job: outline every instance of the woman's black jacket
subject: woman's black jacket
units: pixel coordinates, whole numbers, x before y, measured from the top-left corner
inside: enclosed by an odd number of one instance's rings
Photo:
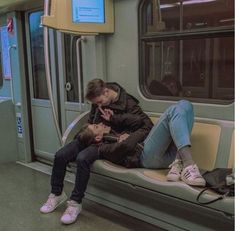
[[[143,142],[149,133],[151,129],[149,126],[146,126],[145,121],[141,119],[141,116],[128,113],[125,114],[113,115],[110,122],[116,126],[120,126],[125,127],[125,133],[129,133],[129,137],[125,140],[119,143],[118,140],[118,133],[110,131],[112,133],[105,135],[101,144],[99,144],[99,152],[101,159],[105,159],[117,164],[130,168],[140,167],[139,157],[143,149]]]

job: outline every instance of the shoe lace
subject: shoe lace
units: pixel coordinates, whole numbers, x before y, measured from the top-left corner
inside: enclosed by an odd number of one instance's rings
[[[54,195],[50,195],[48,198],[48,199],[45,204],[46,206],[51,207],[55,204],[55,196]]]
[[[201,179],[201,175],[197,166],[195,165],[193,166],[189,169],[188,170],[191,176],[195,178],[199,178],[200,177]]]
[[[67,214],[71,216],[74,216],[76,214],[77,206],[72,203],[69,201],[67,202],[68,206],[65,212],[65,214]]]
[[[67,214],[71,216],[73,216],[75,212],[74,208],[71,206],[70,206],[66,209],[65,214]]]
[[[172,169],[169,171],[173,172],[177,171],[181,171],[182,169],[182,164],[180,160],[176,160],[171,164],[168,166]]]

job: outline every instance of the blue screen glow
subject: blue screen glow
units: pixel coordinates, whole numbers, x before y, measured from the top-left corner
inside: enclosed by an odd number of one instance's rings
[[[104,8],[104,0],[72,0],[72,21],[75,23],[105,23]]]

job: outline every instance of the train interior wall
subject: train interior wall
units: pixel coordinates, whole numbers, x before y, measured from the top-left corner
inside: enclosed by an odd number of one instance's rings
[[[175,102],[170,100],[153,100],[145,98],[140,90],[139,83],[139,57],[138,30],[138,7],[139,1],[127,0],[129,1],[115,1],[115,34],[92,36],[85,36],[86,41],[82,43],[83,69],[84,87],[88,81],[96,77],[102,78],[107,81],[111,81],[117,82],[125,87],[125,89],[139,99],[141,105],[145,111],[153,113],[161,113],[170,105]],[[22,61],[25,54],[23,50],[20,50],[23,45],[22,40],[22,31],[16,32],[18,36],[10,36],[10,45],[16,45],[19,52],[15,52],[14,48],[11,50],[12,54],[12,60],[15,60],[13,72],[14,76],[14,80],[4,80],[3,86],[0,90],[0,97],[14,97],[15,107],[15,114],[18,112],[22,113],[22,125],[24,129],[25,136],[21,137],[18,148],[24,152],[19,154],[19,158],[27,161],[31,159],[29,153],[32,151],[26,146],[30,146],[29,136],[30,132],[28,124],[28,109],[29,107],[27,99],[28,95],[27,91],[29,91],[27,81],[28,81],[27,72],[24,70],[25,62]],[[198,103],[194,103],[195,116],[199,118],[226,120],[234,121],[234,103],[225,105]],[[21,27],[21,22],[19,14],[10,13],[1,16],[1,24],[6,25],[7,16],[15,18],[15,30]],[[72,109],[66,110],[65,115],[66,120],[63,130],[69,125],[72,120],[76,117],[77,111]],[[59,146],[58,141],[55,141],[52,149],[48,147],[48,152],[54,152]],[[35,114],[35,121],[37,116],[42,117],[46,113],[41,111],[39,113],[36,109]],[[53,129],[52,125],[43,127],[50,133]],[[12,96],[11,83],[13,87],[14,96]],[[36,127],[41,127],[40,122]],[[63,81],[60,85],[63,89]]]

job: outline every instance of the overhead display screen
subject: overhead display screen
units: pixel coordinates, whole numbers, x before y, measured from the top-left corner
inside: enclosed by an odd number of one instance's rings
[[[101,24],[105,23],[105,9],[104,0],[72,0],[72,19],[73,23],[101,23]]]

